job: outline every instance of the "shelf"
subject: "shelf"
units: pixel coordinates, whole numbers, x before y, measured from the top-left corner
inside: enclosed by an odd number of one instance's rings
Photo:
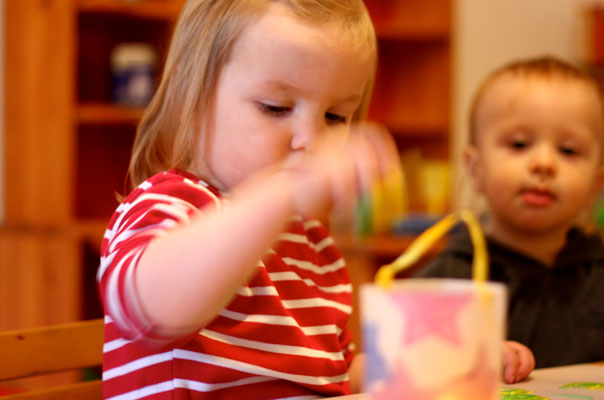
[[[604,40],[601,39],[604,37],[604,7],[595,5],[585,11],[585,16],[588,33],[588,43],[589,47],[588,58],[588,62],[592,64],[602,64],[604,61]]]
[[[132,146],[135,134],[135,125],[115,125],[108,128],[101,125],[79,125],[76,135],[75,160],[75,170],[73,174],[73,204],[72,217],[76,220],[103,219],[108,220],[118,205],[117,195],[124,195],[130,191],[127,174]]]
[[[365,0],[368,9],[380,38],[393,38],[405,40],[437,40],[448,41],[451,34],[451,1],[435,0],[423,0],[419,1],[407,0]]]
[[[383,257],[397,257],[409,247],[417,237],[417,235],[407,235],[403,236],[389,235],[379,235],[364,237],[356,237],[352,235],[334,237],[336,241],[343,252],[366,252],[374,256]],[[438,241],[432,248],[427,251],[426,256],[427,258],[441,250],[446,243],[446,238]]]
[[[385,125],[395,136],[402,147],[407,147],[411,139],[415,139],[414,145],[418,144],[424,153],[447,155],[450,113],[449,43],[445,42],[415,42],[408,40],[388,40],[379,42],[381,56],[368,118]],[[432,143],[417,143],[428,140]]]
[[[135,107],[127,107],[108,103],[94,102],[84,103],[79,105],[77,111],[77,122],[82,125],[131,125],[135,126],[141,119],[144,109]]]
[[[390,27],[386,26],[376,28],[377,37],[379,41],[390,41],[394,40],[398,41],[421,42],[433,42],[448,43],[450,40],[450,34],[448,30],[436,27],[402,27],[394,26]]]
[[[116,47],[124,43],[145,43],[151,45],[157,52],[158,56],[156,69],[154,75],[154,80],[156,84],[161,74],[166,50],[168,46],[172,29],[172,22],[168,20],[134,18],[123,14],[83,13],[78,15],[77,66],[77,72],[75,79],[77,86],[77,101],[82,104],[97,103],[112,104],[114,83],[112,78],[111,57]]]
[[[90,219],[86,220],[80,220],[74,225],[74,229],[78,237],[87,241],[96,246],[100,247],[105,231],[108,225],[109,221],[108,219]]]
[[[179,0],[132,0],[128,1],[124,0],[79,0],[78,5],[79,11],[83,13],[102,13],[128,16],[137,18],[162,20],[171,21],[175,20],[185,1]]]
[[[372,120],[378,121],[386,126],[393,135],[398,136],[411,137],[420,139],[423,138],[447,138],[449,129],[449,122],[446,116],[440,115],[410,114],[403,111],[398,112],[394,111],[383,113],[377,110],[370,113],[369,118]]]
[[[368,252],[377,256],[394,256],[398,255],[412,243],[415,237],[409,236],[400,236],[384,235],[364,237],[358,237],[351,235],[347,235],[345,236],[340,236],[335,238],[336,242],[343,252]]]

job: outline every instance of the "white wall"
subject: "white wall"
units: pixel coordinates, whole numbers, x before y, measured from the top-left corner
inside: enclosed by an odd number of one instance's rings
[[[491,70],[513,59],[550,53],[575,62],[585,60],[587,53],[586,34],[587,28],[584,10],[596,1],[592,0],[454,0],[456,6],[453,60],[453,144],[452,153],[455,165],[453,193],[459,193],[454,201],[458,207],[473,205],[471,192],[459,160],[461,149],[466,139],[467,125],[466,120],[469,103],[478,84]]]

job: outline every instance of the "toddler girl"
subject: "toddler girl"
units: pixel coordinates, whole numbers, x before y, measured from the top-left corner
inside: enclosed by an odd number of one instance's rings
[[[375,180],[400,168],[392,138],[374,126],[354,124],[365,116],[376,64],[376,37],[362,0],[190,0],[185,4],[174,33],[162,81],[138,128],[129,171],[134,189],[117,208],[104,237],[98,279],[106,315],[103,377],[105,399],[310,398],[347,394],[359,388],[359,361],[353,361],[353,349],[347,321],[351,311],[351,285],[343,258],[324,227],[315,216],[323,216],[336,206],[350,203]]]

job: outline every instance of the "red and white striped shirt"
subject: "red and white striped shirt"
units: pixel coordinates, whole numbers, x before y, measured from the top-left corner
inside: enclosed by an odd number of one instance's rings
[[[349,393],[348,368],[353,357],[351,336],[347,323],[351,310],[351,286],[347,269],[341,254],[324,227],[317,221],[296,217],[258,264],[257,272],[215,319],[198,332],[160,332],[147,321],[139,306],[133,280],[137,262],[151,239],[180,224],[185,224],[208,205],[222,206],[219,192],[185,171],[172,170],[154,176],[140,185],[118,207],[110,222],[102,244],[101,263],[97,276],[105,311],[105,334],[103,376],[104,399],[276,399],[310,399]],[[237,244],[233,242],[233,251],[237,251]]]

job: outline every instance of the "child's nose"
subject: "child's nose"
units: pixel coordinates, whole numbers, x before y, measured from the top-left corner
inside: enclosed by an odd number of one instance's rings
[[[557,154],[557,150],[551,146],[543,144],[544,145],[535,146],[533,150],[530,162],[531,162],[530,166],[532,171],[541,175],[553,175],[556,171]]]
[[[292,128],[290,148],[295,151],[307,151],[312,149],[321,135],[324,127],[313,121],[298,123],[297,125]]]

